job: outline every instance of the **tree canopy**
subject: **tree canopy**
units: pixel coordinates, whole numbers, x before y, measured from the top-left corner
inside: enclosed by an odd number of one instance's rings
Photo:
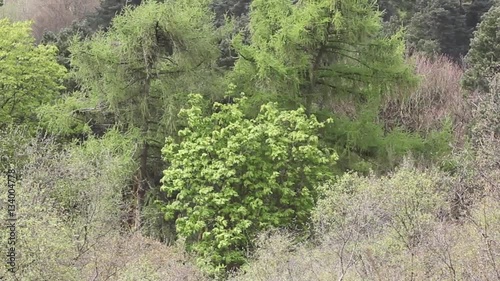
[[[0,19],[0,32],[2,35],[0,42],[0,126],[4,126],[10,124],[22,124],[22,123],[34,125],[37,121],[36,112],[37,107],[44,103],[48,103],[58,97],[59,92],[63,89],[62,85],[62,81],[65,75],[65,68],[57,63],[56,56],[57,49],[53,46],[35,45],[35,40],[31,34],[31,22],[11,22],[7,19]]]
[[[127,280],[190,280],[188,267],[211,278],[223,279],[238,271],[252,280],[283,279],[283,271],[296,272],[305,280],[334,279],[410,279],[481,276],[463,271],[456,259],[457,248],[466,249],[488,272],[483,277],[492,280],[499,273],[489,251],[476,250],[492,246],[490,227],[477,227],[490,215],[470,216],[467,212],[484,206],[483,198],[496,198],[494,184],[498,178],[498,83],[489,80],[499,74],[498,6],[481,16],[492,0],[441,0],[421,1],[399,0],[103,0],[96,13],[58,32],[48,32],[39,44],[31,37],[29,23],[0,20],[0,138],[1,166],[22,165],[21,214],[20,236],[31,238],[19,245],[24,257],[18,279],[34,280],[41,275],[44,279],[93,280],[97,278]],[[258,237],[270,238],[273,230],[293,236],[293,245],[279,246],[271,255],[259,247]],[[454,233],[464,229],[481,240],[473,246],[451,246],[458,237],[447,238],[439,232],[452,226]],[[481,18],[467,58],[467,71],[463,83],[471,92],[466,96],[460,85],[464,69],[458,62],[468,50],[468,41]],[[277,275],[251,270],[254,257],[268,270],[276,266]],[[314,259],[312,269],[290,268]],[[174,249],[185,258],[178,259],[159,248]],[[30,139],[20,125],[27,125],[37,138]],[[466,217],[475,220],[461,225],[453,223]],[[303,255],[305,260],[275,259]],[[9,233],[0,232],[0,244],[4,243]],[[50,227],[43,229],[45,210]],[[52,0],[61,6],[73,0]],[[444,238],[444,248],[432,252]],[[49,236],[56,237],[49,243],[42,243]],[[171,271],[171,264],[185,265]],[[51,255],[43,257],[45,245]],[[443,261],[441,254],[453,252]],[[318,271],[316,265],[329,265]],[[31,267],[32,259],[41,263]]]
[[[463,82],[464,87],[473,90],[477,89],[483,91],[489,91],[489,80],[491,80],[496,73],[499,73],[500,69],[500,35],[498,31],[500,27],[500,6],[496,5],[491,8],[484,16],[482,21],[479,26],[478,30],[474,34],[474,38],[471,43],[471,49],[465,58],[467,66],[467,70],[464,77]]]
[[[114,18],[113,24],[107,32],[101,31],[83,40],[75,40],[69,50],[72,54],[71,65],[74,70],[72,75],[82,90],[74,93],[54,107],[45,108],[44,116],[49,130],[65,133],[73,133],[72,127],[81,127],[82,123],[91,123],[102,132],[116,126],[122,131],[138,129],[141,134],[140,139],[136,140],[138,146],[137,159],[140,163],[135,190],[138,195],[137,209],[141,208],[146,192],[160,171],[161,164],[158,157],[150,156],[159,154],[165,138],[178,130],[177,114],[181,104],[187,100],[187,93],[202,89],[209,96],[212,89],[217,87],[217,75],[210,71],[218,56],[217,41],[217,33],[212,23],[213,15],[209,13],[207,1],[190,0],[164,3],[149,2],[135,8],[126,8],[122,14]],[[77,124],[69,125],[66,121],[70,115]],[[58,112],[55,108],[66,109]],[[138,225],[140,215],[136,216]]]
[[[333,97],[350,95],[355,99],[364,100],[388,91],[396,82],[403,83],[411,81],[411,70],[403,61],[404,45],[400,34],[389,37],[382,36],[381,12],[376,11],[373,1],[300,1],[294,4],[290,1],[282,1],[276,0],[266,1],[254,0],[251,6],[249,29],[250,29],[250,44],[243,44],[241,34],[233,41],[240,56],[235,68],[235,85],[246,85],[256,92],[278,95],[280,101],[287,101],[292,104],[303,103],[310,112],[314,103],[321,106]]]
[[[272,227],[293,226],[303,230],[308,221],[309,213],[317,199],[316,184],[330,178],[329,174],[337,157],[335,153],[319,145],[318,130],[325,125],[317,121],[314,116],[306,117],[303,108],[292,111],[280,111],[276,104],[270,103],[262,106],[257,116],[252,119],[246,119],[240,106],[247,102],[246,98],[237,99],[235,104],[223,105],[215,102],[216,112],[208,116],[204,115],[202,95],[192,95],[190,101],[191,107],[180,112],[181,116],[187,120],[187,127],[179,132],[180,141],[169,138],[162,151],[165,161],[169,164],[164,173],[162,189],[175,199],[164,206],[165,218],[175,221],[179,235],[187,238],[196,252],[200,254],[200,262],[211,274],[219,274],[227,270],[244,264],[244,248],[250,248],[258,231]]]

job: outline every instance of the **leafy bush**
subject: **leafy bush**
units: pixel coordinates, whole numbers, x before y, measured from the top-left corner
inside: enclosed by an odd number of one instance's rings
[[[455,192],[455,179],[435,169],[422,170],[408,162],[387,177],[370,176],[366,177],[346,173],[336,184],[324,184],[323,195],[313,213],[315,223],[316,239],[307,243],[299,242],[291,232],[281,231],[261,234],[255,254],[249,264],[229,279],[234,281],[253,280],[398,280],[496,280],[499,275],[497,260],[500,249],[500,219],[497,198],[487,197],[474,203],[467,217],[457,223],[450,216],[450,204]]]
[[[488,92],[479,93],[476,97],[475,106],[473,109],[473,116],[474,120],[471,132],[471,138],[472,144],[476,153],[476,160],[477,164],[475,167],[476,171],[479,172],[481,180],[484,186],[488,186],[490,190],[496,189],[496,194],[500,197],[500,189],[498,185],[500,181],[500,147],[500,74],[497,74],[493,79],[488,82],[490,88]]]
[[[374,236],[385,235],[384,240],[396,247],[405,248],[410,251],[420,243],[423,235],[431,226],[438,214],[445,212],[447,193],[446,186],[443,182],[443,175],[436,171],[427,171],[421,172],[412,167],[411,163],[405,162],[398,170],[387,177],[385,176],[378,178],[374,176],[360,177],[355,174],[346,174],[334,185],[325,185],[324,197],[319,201],[314,214],[315,221],[320,233],[340,233],[345,230],[351,231],[352,237],[362,237],[366,235]]]
[[[329,178],[328,174],[336,158],[336,154],[320,148],[317,133],[324,124],[317,121],[314,116],[307,117],[302,108],[294,111],[279,111],[274,103],[265,104],[256,118],[247,120],[241,110],[246,98],[239,99],[236,104],[215,104],[215,113],[204,117],[202,110],[202,95],[192,95],[190,100],[191,108],[181,111],[181,116],[187,120],[187,127],[179,132],[180,141],[176,143],[172,138],[167,139],[167,143],[162,151],[165,160],[169,162],[169,167],[164,171],[163,190],[176,199],[164,206],[165,217],[170,220],[174,219],[179,234],[187,239],[193,250],[201,255],[199,261],[205,269],[212,273],[220,273],[225,269],[231,269],[244,263],[244,249],[251,247],[252,239],[258,231],[273,226],[287,226],[293,224],[300,228],[305,227],[316,198],[315,184]]]
[[[135,135],[123,136],[113,130],[101,139],[90,139],[83,145],[67,144],[61,152],[61,146],[51,139],[21,139],[28,134],[18,129],[3,132],[0,141],[0,151],[7,151],[10,155],[9,159],[2,159],[2,169],[7,164],[12,164],[16,167],[19,178],[15,186],[16,196],[16,246],[17,280],[202,280],[203,276],[189,261],[189,257],[178,247],[169,247],[135,233],[131,233],[122,225],[127,211],[127,202],[122,202],[122,193],[127,186],[130,175],[136,167],[133,161],[134,147],[131,140]],[[0,219],[5,220],[7,213],[5,204],[7,192],[1,192],[0,197],[2,204]],[[0,247],[4,249],[8,246],[8,231],[0,231]],[[10,280],[11,274],[3,262],[0,268],[0,275]],[[6,186],[7,177],[1,176],[0,186]]]

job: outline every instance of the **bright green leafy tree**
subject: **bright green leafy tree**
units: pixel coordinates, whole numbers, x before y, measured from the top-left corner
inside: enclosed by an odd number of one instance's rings
[[[258,116],[253,119],[245,118],[242,107],[249,101],[245,98],[237,99],[236,104],[223,105],[218,103],[214,105],[215,113],[208,116],[204,115],[202,107],[203,101],[201,95],[193,95],[190,100],[191,108],[181,111],[181,116],[187,120],[187,127],[179,132],[180,141],[176,142],[170,137],[162,151],[164,159],[170,163],[164,173],[162,189],[176,199],[164,206],[165,217],[170,220],[175,220],[178,234],[187,238],[193,250],[200,255],[199,261],[210,273],[219,273],[238,266],[244,263],[244,251],[251,246],[252,240],[259,231],[271,227],[291,226],[304,227],[308,220],[310,211],[315,204],[316,194],[315,184],[330,178],[332,166],[336,159],[336,154],[320,147],[317,133],[324,123],[318,122],[314,116],[307,117],[303,108],[292,111],[279,111],[275,103],[269,103],[262,106]]]
[[[0,19],[0,34],[2,35],[0,39],[0,126],[4,126],[10,124],[21,124],[32,125],[37,121],[35,111],[41,104],[48,103],[57,98],[59,93],[63,88],[61,85],[66,69],[57,63],[56,56],[57,48],[41,45],[35,46],[35,40],[31,34],[31,22],[20,22],[12,23],[7,19]]]

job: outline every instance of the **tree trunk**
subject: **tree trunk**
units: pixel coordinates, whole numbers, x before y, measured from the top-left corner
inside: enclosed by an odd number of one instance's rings
[[[137,186],[136,204],[134,230],[140,230],[142,224],[141,215],[141,211],[144,204],[145,195],[148,188],[147,166],[148,154],[148,145],[146,141],[143,142],[142,151],[140,157],[140,164],[138,181]]]
[[[141,213],[144,203],[146,193],[149,186],[148,181],[148,151],[149,147],[147,141],[148,129],[149,131],[148,122],[148,108],[145,108],[146,112],[142,112],[143,117],[142,124],[142,135],[144,138],[142,145],[141,153],[139,157],[139,165],[140,163],[136,199],[136,208],[134,230],[139,231],[142,226],[142,218]],[[149,96],[150,89],[151,83],[151,79],[148,73],[144,82],[143,97],[146,102]]]

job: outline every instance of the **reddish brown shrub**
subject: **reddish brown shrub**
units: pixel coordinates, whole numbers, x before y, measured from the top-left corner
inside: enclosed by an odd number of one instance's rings
[[[457,140],[464,141],[465,127],[470,117],[470,112],[467,108],[467,101],[460,87],[460,81],[463,75],[463,71],[460,66],[456,64],[446,57],[442,56],[432,59],[423,55],[417,54],[407,60],[415,64],[416,73],[421,79],[419,86],[408,94],[407,90],[403,89],[388,98],[384,103],[381,115],[389,128],[397,126],[401,126],[415,132],[421,132],[425,133],[435,129],[439,129],[447,118],[450,118],[453,123],[453,131]]]
[[[34,0],[16,1],[13,0],[9,1],[5,1],[5,6],[1,8],[0,16],[7,17],[17,21],[33,20],[33,33],[36,39],[39,40],[45,31],[57,31],[62,28],[69,26],[74,20],[82,19],[86,15],[92,12],[99,5],[100,1],[98,0]]]

